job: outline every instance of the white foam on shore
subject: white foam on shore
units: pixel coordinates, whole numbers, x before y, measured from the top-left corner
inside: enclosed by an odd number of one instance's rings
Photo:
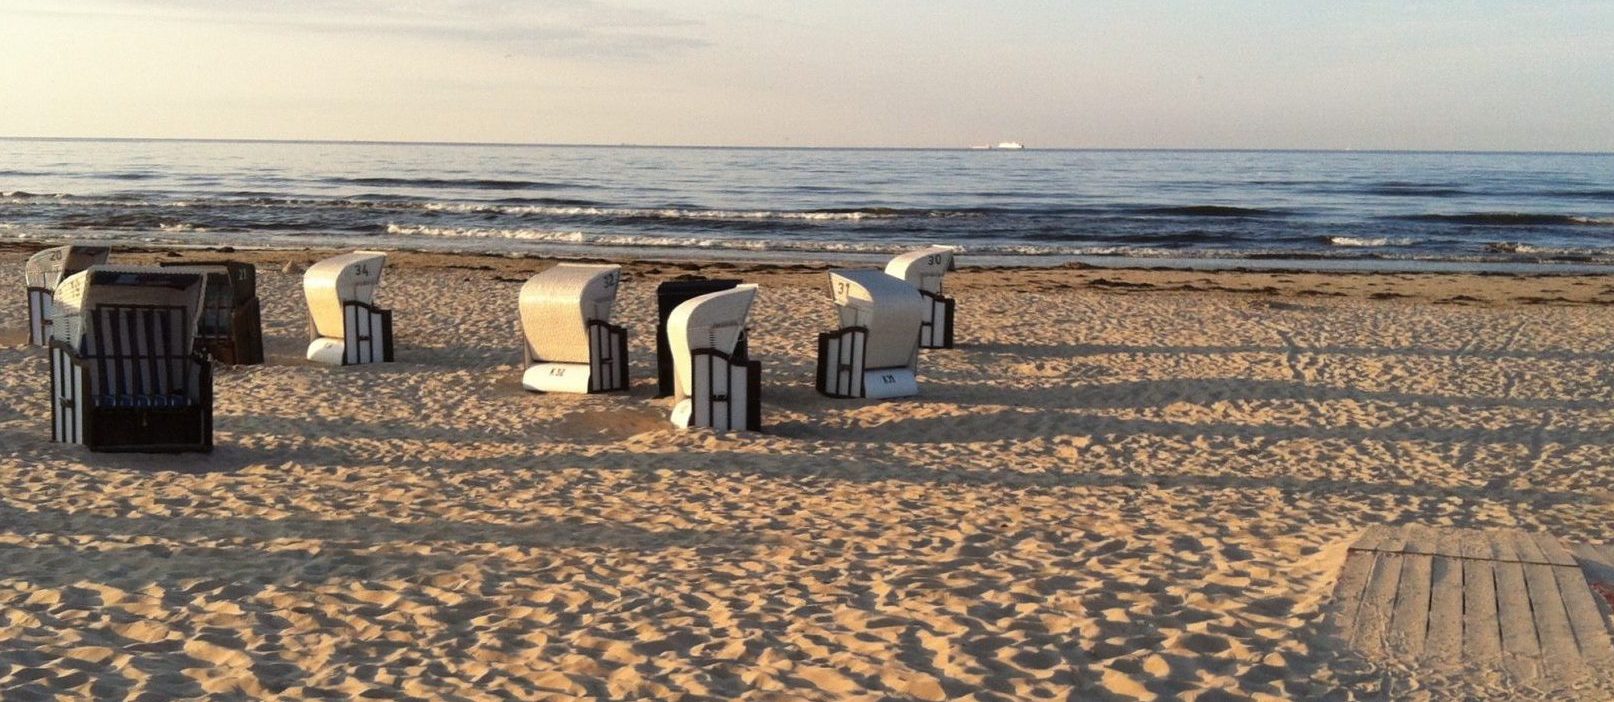
[[[1327,239],[1329,245],[1345,247],[1370,247],[1405,246],[1414,243],[1414,239],[1407,237],[1363,237],[1341,236],[1332,236]]]

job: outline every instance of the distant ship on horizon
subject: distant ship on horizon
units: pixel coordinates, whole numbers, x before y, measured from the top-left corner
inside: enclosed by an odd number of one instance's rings
[[[1022,150],[1026,147],[1022,143],[1006,141],[1000,142],[994,145],[982,145],[972,146],[971,148],[977,150]]]

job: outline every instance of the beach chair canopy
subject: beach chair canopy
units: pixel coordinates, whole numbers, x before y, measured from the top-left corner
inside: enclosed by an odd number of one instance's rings
[[[668,320],[667,331],[674,363],[675,395],[680,401],[694,394],[692,352],[701,349],[709,349],[728,356],[732,356],[745,330],[748,314],[757,294],[758,286],[754,284],[742,284],[730,289],[703,295],[684,302],[674,309]]]
[[[92,266],[105,264],[110,250],[106,247],[97,246],[67,245],[42,250],[30,257],[25,264],[25,280],[28,287],[54,290],[61,281],[69,276],[82,271]]]
[[[620,266],[561,263],[534,276],[525,283],[520,292],[519,307],[523,332],[530,356],[546,362],[584,364],[591,363],[589,322],[609,323],[621,276]]]
[[[943,277],[946,272],[954,269],[953,249],[945,247],[931,247],[898,255],[889,261],[885,269],[887,274],[903,280],[920,290],[934,294],[941,294]]]
[[[103,334],[110,333],[111,328],[89,322],[101,307],[178,310],[183,314],[158,322],[168,326],[164,333],[176,335],[186,353],[193,348],[205,290],[204,277],[196,274],[153,267],[116,266],[93,266],[87,270],[68,277],[57,285],[53,311],[52,338],[68,345],[81,354],[93,354],[108,340],[95,338],[98,329]]]
[[[838,309],[841,328],[862,327],[868,330],[867,344],[864,357],[864,366],[869,369],[902,367],[915,368],[917,364],[918,342],[923,310],[923,300],[916,288],[904,281],[879,271],[867,270],[839,270],[830,272],[833,299]]]
[[[319,336],[340,339],[344,337],[344,304],[352,302],[373,306],[376,289],[380,282],[385,263],[386,254],[382,252],[361,251],[325,259],[309,267],[304,276],[304,289],[315,331]]]

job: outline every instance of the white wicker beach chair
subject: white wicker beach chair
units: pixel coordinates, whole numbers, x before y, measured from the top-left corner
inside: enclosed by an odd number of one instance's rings
[[[695,297],[680,304],[672,311],[667,323],[667,332],[674,368],[676,402],[671,415],[672,423],[680,427],[707,427],[720,431],[743,430],[755,431],[761,428],[760,395],[761,364],[746,357],[744,341],[747,315],[759,288],[753,283]]]
[[[209,361],[196,350],[197,328],[203,305],[205,282],[202,275],[150,267],[96,266],[63,280],[56,288],[50,342],[52,440],[83,445],[92,450],[152,452],[210,451],[212,447],[212,376]]]
[[[916,288],[903,281],[879,271],[830,271],[833,298],[838,310],[840,329],[819,334],[818,390],[828,396],[842,398],[891,398],[918,394],[917,378],[918,343],[925,301]]]
[[[952,348],[954,344],[953,324],[956,301],[943,295],[942,285],[944,273],[954,269],[953,249],[942,247],[932,247],[902,254],[889,261],[885,270],[887,274],[903,280],[917,288],[924,297],[926,304],[921,325],[920,348]]]
[[[106,264],[109,252],[107,247],[68,245],[42,250],[30,257],[25,265],[25,278],[29,315],[29,345],[46,346],[49,338],[54,291],[62,280],[93,265]]]
[[[524,361],[523,386],[531,392],[595,393],[628,390],[627,332],[623,327],[610,324],[610,320],[621,277],[620,266],[561,263],[534,276],[521,287],[519,309],[524,339]]]
[[[328,365],[350,365],[393,361],[392,311],[374,306],[375,293],[381,279],[386,255],[380,252],[361,251],[328,258],[309,267],[304,276],[304,289],[309,311],[311,342],[307,351],[307,360]]]

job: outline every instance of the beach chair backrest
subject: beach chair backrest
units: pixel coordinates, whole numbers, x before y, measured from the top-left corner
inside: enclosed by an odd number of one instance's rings
[[[865,270],[830,271],[832,295],[838,311],[841,328],[863,327],[868,331],[865,359],[866,368],[916,367],[923,301],[917,289],[905,282],[881,271]]]
[[[318,336],[340,339],[344,338],[344,304],[351,303],[373,305],[376,291],[381,280],[387,254],[379,252],[361,251],[328,258],[309,267],[304,276],[304,288],[311,319]]]
[[[52,334],[90,362],[91,393],[118,398],[136,398],[143,402],[155,397],[197,399],[194,379],[190,377],[188,361],[195,347],[198,316],[203,304],[205,285],[202,274],[152,267],[95,266],[60,282]]]
[[[692,352],[699,349],[709,349],[731,356],[745,331],[748,314],[758,292],[758,286],[754,284],[742,284],[730,289],[698,296],[677,306],[668,318],[667,333],[674,363],[675,395],[681,399],[690,395],[693,389]]]
[[[935,294],[941,294],[944,274],[954,268],[953,249],[942,247],[931,247],[898,255],[888,262],[885,270],[887,274],[903,280],[923,291]]]
[[[523,333],[530,357],[548,362],[567,363],[590,363],[590,322],[609,324],[621,277],[620,266],[562,263],[533,276],[522,287],[519,303]]]
[[[91,266],[105,264],[109,254],[108,247],[73,245],[67,245],[46,249],[38,252],[29,258],[25,265],[25,279],[27,287],[54,290],[62,280]]]
[[[189,372],[192,348],[187,330],[189,309],[182,305],[126,305],[103,303],[89,309],[86,340],[91,366],[91,393],[107,398],[102,403],[108,406],[168,406],[179,400],[194,400],[193,378]]]

